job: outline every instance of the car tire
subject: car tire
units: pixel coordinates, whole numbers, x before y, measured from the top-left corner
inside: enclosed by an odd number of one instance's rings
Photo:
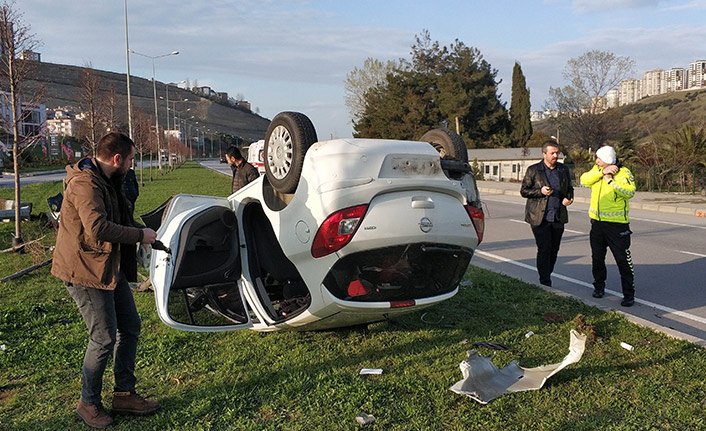
[[[434,129],[425,133],[420,139],[422,141],[430,144],[439,152],[441,159],[468,162],[468,153],[464,140],[456,133],[447,129]]]
[[[318,141],[315,129],[311,121],[306,115],[296,112],[281,112],[274,117],[267,130],[264,148],[265,158],[265,171],[268,180],[276,191],[285,194],[292,193],[296,190],[302,171],[304,159],[306,152],[311,145]]]

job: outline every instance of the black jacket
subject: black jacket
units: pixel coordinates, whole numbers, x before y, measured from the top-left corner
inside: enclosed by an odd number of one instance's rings
[[[230,165],[233,173],[231,194],[233,193],[256,179],[260,176],[256,168],[251,164],[244,159],[240,166]]]
[[[529,166],[523,179],[520,191],[522,197],[527,198],[525,213],[525,221],[531,225],[536,226],[540,225],[543,219],[549,197],[542,194],[540,189],[544,186],[550,186],[547,178],[544,172],[543,161]],[[573,199],[574,195],[570,171],[564,164],[557,162],[555,167],[558,171],[560,183],[559,198]],[[560,205],[559,214],[559,221],[563,223],[568,223],[568,211],[564,205]]]

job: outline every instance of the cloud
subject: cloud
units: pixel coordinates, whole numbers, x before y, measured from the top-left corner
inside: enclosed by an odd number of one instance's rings
[[[584,14],[608,11],[619,9],[630,9],[656,7],[661,2],[666,0],[573,0],[572,7],[575,13],[580,14]]]

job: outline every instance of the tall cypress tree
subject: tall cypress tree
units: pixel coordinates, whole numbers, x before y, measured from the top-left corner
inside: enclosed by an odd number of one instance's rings
[[[510,115],[511,134],[510,136],[511,146],[516,148],[525,146],[533,132],[530,117],[530,93],[526,86],[526,81],[521,68],[520,64],[516,62],[513,69]]]

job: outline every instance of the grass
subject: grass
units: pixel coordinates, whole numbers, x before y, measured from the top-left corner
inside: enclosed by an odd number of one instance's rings
[[[359,412],[373,414],[377,421],[363,428],[370,430],[706,430],[703,411],[706,400],[706,351],[692,344],[676,340],[635,325],[614,312],[606,313],[572,299],[559,297],[523,282],[471,266],[465,277],[474,283],[463,287],[457,296],[429,310],[424,322],[420,313],[362,327],[328,331],[259,333],[251,331],[206,334],[175,331],[158,321],[152,293],[134,293],[143,324],[137,367],[138,391],[158,398],[164,407],[157,415],[143,418],[117,417],[112,430],[347,430],[361,428],[354,419]],[[15,281],[0,284],[0,343],[7,347],[0,355],[0,430],[86,430],[72,415],[80,389],[80,368],[86,341],[86,329],[73,301],[57,279],[45,267]],[[568,353],[569,330],[577,327],[577,314],[595,331],[580,362],[553,376],[541,390],[503,395],[485,406],[448,390],[461,376],[458,366],[475,341],[497,341],[513,347],[514,351],[480,351],[501,367],[516,359],[523,368],[558,362]],[[168,194],[189,187],[224,195],[228,190],[228,180],[189,164],[142,189],[138,208],[145,210],[162,202]],[[104,399],[109,406],[112,372],[106,371]],[[358,376],[360,368],[383,368],[383,375]],[[563,317],[562,323],[544,319],[548,311]],[[622,340],[636,347],[632,352],[619,347]],[[537,334],[525,339],[528,330]]]

